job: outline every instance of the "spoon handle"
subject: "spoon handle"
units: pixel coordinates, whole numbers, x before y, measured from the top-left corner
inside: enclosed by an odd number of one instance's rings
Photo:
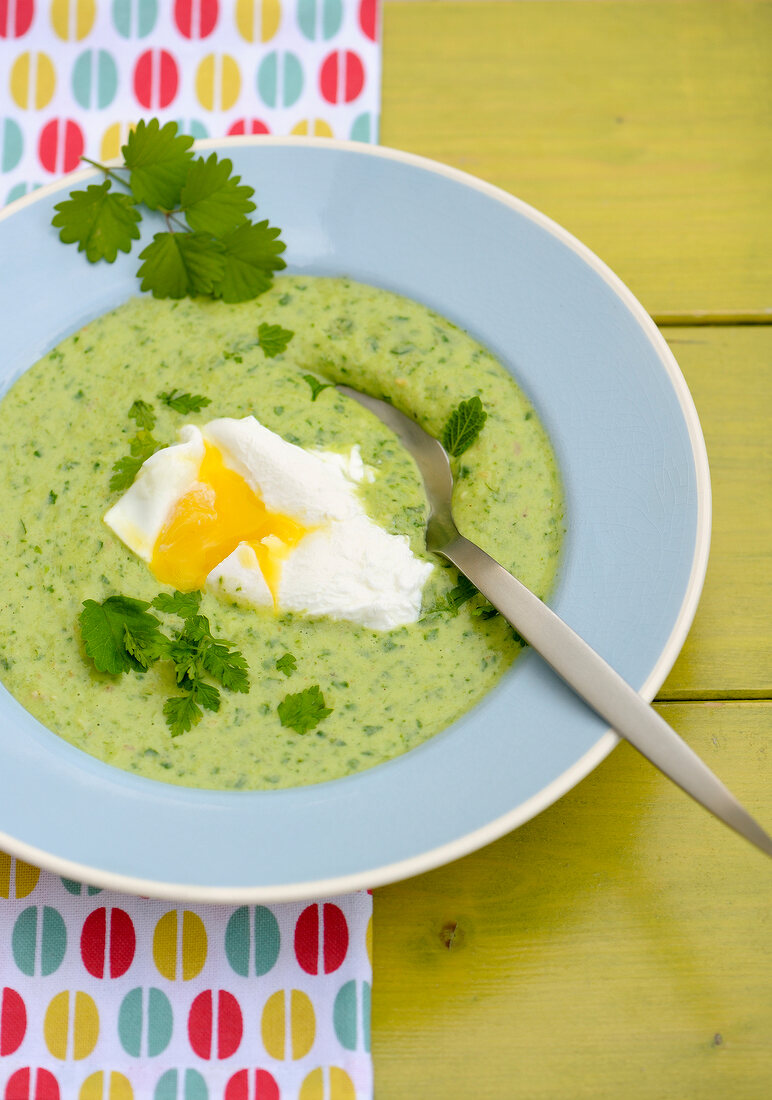
[[[772,839],[742,806],[700,758],[612,667],[537,597],[480,548],[463,537],[459,536],[437,551],[457,566],[576,693],[643,755],[700,804],[771,857]]]

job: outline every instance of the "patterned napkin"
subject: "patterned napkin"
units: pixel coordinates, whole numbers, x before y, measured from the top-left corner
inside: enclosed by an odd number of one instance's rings
[[[0,853],[0,1100],[362,1100],[371,1096],[370,1019],[372,899],[367,892],[318,902],[264,906],[193,906],[119,895],[60,878]],[[233,134],[309,134],[376,142],[380,93],[380,25],[378,0],[0,0],[0,206],[76,167],[82,154],[101,161],[118,155],[133,120],[155,116],[199,137]]]
[[[82,153],[100,161],[119,155],[132,120],[156,115],[162,122],[173,120],[197,138],[239,134],[305,134],[377,142],[380,83],[379,0],[0,0],[0,203],[20,197],[31,188],[77,167]]]

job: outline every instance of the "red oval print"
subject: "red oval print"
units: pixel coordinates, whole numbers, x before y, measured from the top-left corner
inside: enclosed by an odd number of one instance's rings
[[[261,134],[269,134],[270,130],[267,124],[261,120],[256,118],[250,119],[237,119],[230,127],[227,132],[228,135]]]
[[[133,83],[136,100],[145,108],[165,108],[175,99],[179,85],[179,73],[177,64],[173,56],[167,50],[148,50],[140,55],[135,66]]]
[[[57,1080],[48,1070],[40,1068],[36,1069],[25,1067],[12,1074],[7,1083],[4,1095],[4,1100],[60,1100],[60,1092]]]
[[[242,1069],[233,1075],[227,1082],[223,1100],[280,1100],[280,1092],[278,1084],[274,1078],[267,1070],[261,1069],[250,1070]]]
[[[18,992],[6,986],[0,993],[0,1056],[12,1055],[20,1046],[25,1036],[27,1025],[27,1017],[24,1001]]]
[[[34,14],[34,0],[0,0],[0,38],[19,38],[26,34],[31,25]]]
[[[379,0],[360,0],[359,13],[359,20],[360,26],[365,36],[375,42],[377,38],[378,24]]]
[[[41,131],[38,144],[38,155],[41,165],[51,173],[69,172],[77,168],[85,147],[84,134],[77,123],[68,119],[53,119],[45,125]]]
[[[136,947],[136,937],[132,920],[123,909],[101,907],[90,914],[85,920],[82,931],[80,944],[81,956],[85,967],[92,976],[99,978],[107,976],[111,978],[121,977],[127,972],[133,960]]]
[[[322,905],[317,903],[307,907],[300,915],[296,923],[294,945],[297,960],[302,969],[311,975],[319,973],[320,957],[324,973],[330,973],[338,969],[345,959],[348,948],[349,938],[348,928],[344,914],[336,905],[329,903]],[[320,927],[320,908],[322,918]]]
[[[198,1056],[204,1059],[225,1059],[234,1054],[240,1045],[243,1033],[243,1019],[239,1004],[235,997],[227,991],[219,990],[215,1003],[214,990],[206,990],[198,995],[192,1003],[188,1019],[188,1034],[191,1047]],[[216,1045],[213,1051],[213,1040]]]
[[[333,104],[353,101],[358,97],[364,87],[364,66],[358,55],[352,51],[341,50],[330,53],[323,62],[320,71],[320,91],[325,100]]]
[[[184,37],[190,39],[202,39],[210,35],[216,26],[219,14],[218,0],[176,0],[174,10],[174,18],[177,28]]]

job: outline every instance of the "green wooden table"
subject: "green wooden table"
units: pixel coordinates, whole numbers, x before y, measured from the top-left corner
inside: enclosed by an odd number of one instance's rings
[[[658,709],[768,827],[772,827],[772,628],[772,5],[761,1],[435,2],[385,0],[382,143],[436,158],[500,185],[556,219],[611,265],[662,327],[691,388],[704,430],[712,472],[714,519],[711,558],[701,606],[681,655],[658,696]],[[376,892],[373,1033],[377,1099],[442,1098],[753,1100],[772,1095],[772,865],[714,820],[623,744],[577,788],[517,832],[452,865]]]

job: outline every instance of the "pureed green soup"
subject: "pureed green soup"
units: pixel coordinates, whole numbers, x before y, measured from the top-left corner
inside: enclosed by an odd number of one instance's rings
[[[199,788],[268,789],[319,782],[351,774],[410,750],[450,724],[489,691],[521,649],[520,641],[502,617],[489,615],[479,595],[456,609],[447,597],[459,580],[455,569],[424,552],[426,502],[417,468],[392,434],[374,417],[330,387],[313,396],[309,373],[390,398],[437,436],[458,402],[479,394],[489,417],[479,438],[457,461],[454,509],[459,527],[542,597],[554,582],[563,527],[563,503],[554,457],[544,430],[512,378],[486,350],[452,324],[415,302],[344,279],[282,277],[257,301],[232,306],[204,300],[133,299],[66,340],[22,376],[0,404],[0,446],[7,484],[3,526],[7,549],[0,562],[3,605],[0,638],[0,675],[5,685],[35,717],[70,743],[108,763],[150,778]],[[83,601],[121,594],[150,602],[164,588],[106,526],[102,517],[119,495],[108,488],[113,467],[137,429],[126,414],[137,398],[152,404],[158,419],[152,435],[170,445],[183,424],[250,415],[300,447],[347,452],[355,442],[378,476],[359,490],[368,514],[388,531],[409,536],[412,550],[436,564],[424,590],[422,620],[384,633],[348,623],[234,607],[205,593],[201,606],[215,634],[235,644],[250,665],[250,693],[223,692],[221,709],[174,739],[163,717],[163,700],[176,693],[171,663],[160,662],[143,675],[100,675],[86,657],[77,622]],[[276,709],[283,698],[318,683],[332,714],[303,735],[281,725]],[[200,412],[183,416],[160,403],[156,394],[176,390],[206,395],[212,403]],[[257,343],[258,324],[277,324],[295,333],[284,353],[269,359]],[[296,656],[297,669],[288,678],[275,664],[286,652]]]

